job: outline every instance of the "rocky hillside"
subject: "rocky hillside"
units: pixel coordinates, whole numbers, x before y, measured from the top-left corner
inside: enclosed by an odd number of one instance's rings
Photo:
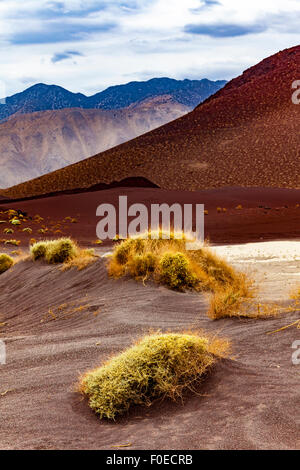
[[[148,99],[123,109],[116,110],[84,109],[77,108],[39,112],[22,115],[16,115],[0,125],[0,187],[5,188],[56,170],[113,147],[162,125],[187,113],[191,108],[177,102],[169,96],[161,96],[152,99]]]

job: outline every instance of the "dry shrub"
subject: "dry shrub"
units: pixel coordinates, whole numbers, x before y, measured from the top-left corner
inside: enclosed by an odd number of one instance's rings
[[[86,250],[80,249],[74,241],[68,238],[62,238],[62,239],[38,242],[34,244],[30,247],[30,251],[33,261],[44,259],[49,264],[60,264],[64,263],[64,269],[68,269],[75,266],[80,270],[84,269],[88,265],[96,259],[94,252],[94,250]]]
[[[33,260],[44,259],[47,263],[52,264],[56,264],[65,262],[76,256],[77,250],[77,244],[70,239],[64,238],[58,240],[44,241],[36,243],[30,247],[30,250]]]
[[[246,296],[236,291],[229,289],[225,291],[221,290],[214,293],[210,299],[210,305],[208,313],[209,317],[215,320],[227,317],[234,317],[254,319],[264,319],[273,318],[283,314],[292,313],[300,310],[300,302],[294,299],[294,302],[286,306],[274,302],[264,303],[257,301],[252,294],[253,288],[250,286],[248,290],[248,295]]]
[[[240,289],[238,286],[233,286],[229,285],[228,287],[218,289],[211,295],[209,303],[209,309],[207,313],[211,319],[216,320],[227,317],[234,317],[249,316],[249,313],[244,312],[243,308],[246,304],[249,305],[247,301],[250,296],[250,290],[243,286],[242,285]]]
[[[118,415],[125,413],[133,405],[139,405],[150,406],[155,399],[162,398],[167,398],[175,400],[182,397],[185,390],[194,390],[199,381],[216,360],[215,352],[221,352],[225,354],[228,345],[222,341],[210,343],[208,339],[197,334],[189,334],[170,333],[166,334],[155,334],[144,337],[136,344],[119,355],[114,357],[100,367],[87,373],[80,379],[79,391],[88,398],[90,407],[102,418],[114,419]]]
[[[188,257],[184,254],[180,252],[174,253],[166,252],[162,257],[159,262],[160,272],[160,278],[161,282],[171,288],[176,289],[181,291],[187,288],[193,288],[197,286],[198,282],[198,278],[193,272]]]
[[[40,259],[44,259],[46,254],[47,244],[48,242],[36,242],[38,243],[33,243],[30,248],[30,252],[32,257],[34,261],[36,261]]]
[[[99,239],[95,241],[94,240],[93,244],[98,245],[104,244],[103,243],[103,241]]]
[[[66,238],[61,239],[48,242],[47,243],[45,257],[46,262],[50,264],[56,264],[63,263],[71,259],[76,257],[78,248],[76,244],[73,240]]]
[[[154,273],[157,262],[156,256],[151,253],[146,253],[144,254],[137,254],[132,257],[129,263],[131,274],[136,278],[145,278],[149,277],[152,273]]]
[[[257,301],[254,296],[254,289],[252,283],[245,276],[243,281],[241,277],[240,285],[232,288],[230,285],[229,288],[217,290],[210,298],[210,305],[208,313],[208,316],[213,319],[218,319],[226,317],[235,317],[257,319],[264,319],[273,318],[283,314],[298,312],[300,311],[300,289],[299,287],[293,290],[290,296],[293,302],[286,305],[279,304],[275,302],[264,303]],[[281,328],[275,332],[284,330],[289,327],[299,323],[300,326],[300,319],[290,325]]]
[[[11,220],[10,219],[10,223],[13,225],[21,225],[21,221],[19,219],[15,218]]]
[[[215,254],[206,246],[196,251],[186,250],[186,244],[188,238],[181,234],[182,239],[175,237],[179,234],[171,234],[171,239],[165,239],[160,231],[158,239],[144,239],[140,237],[131,238],[121,242],[115,248],[108,265],[109,274],[116,278],[129,274],[136,279],[145,279],[152,278],[157,282],[162,283],[173,289],[182,290],[189,289],[214,291],[221,288],[225,288],[231,285],[246,293],[246,288],[244,276],[236,271],[230,265]]]
[[[76,267],[79,271],[83,270],[88,266],[93,263],[99,258],[95,253],[93,249],[83,249],[77,248],[77,252],[75,257],[71,258],[64,263],[62,268],[64,271],[69,269],[73,267]]]
[[[11,268],[14,263],[13,259],[8,255],[6,254],[0,254],[0,274],[4,273],[6,271]]]
[[[8,245],[19,246],[21,242],[20,240],[11,239],[9,240],[5,240],[5,245]]]

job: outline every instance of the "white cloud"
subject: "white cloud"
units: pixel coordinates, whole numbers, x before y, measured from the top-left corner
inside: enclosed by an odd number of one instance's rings
[[[176,78],[194,78],[229,79],[263,58],[284,48],[299,44],[300,1],[296,0],[253,0],[249,1],[231,0],[208,1],[194,0],[101,0],[96,1],[82,0],[53,1],[45,0],[0,0],[0,79],[6,83],[7,94],[15,93],[36,82],[55,83],[71,90],[91,94],[113,84],[117,84],[136,79],[147,79],[153,76],[168,76]],[[74,52],[74,60],[52,60],[64,56],[68,50]]]

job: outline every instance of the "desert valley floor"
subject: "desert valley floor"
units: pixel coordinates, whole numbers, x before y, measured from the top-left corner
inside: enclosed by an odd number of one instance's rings
[[[113,248],[107,243],[95,247],[100,259],[82,271],[63,271],[58,267],[24,259],[1,276],[0,305],[0,338],[7,343],[7,364],[1,367],[0,398],[1,427],[0,432],[0,446],[7,449],[114,449],[127,444],[126,449],[300,449],[299,377],[300,367],[292,364],[293,342],[300,339],[299,329],[292,327],[274,334],[266,334],[300,319],[298,310],[274,318],[262,320],[236,319],[210,320],[206,314],[208,304],[206,295],[191,293],[178,293],[148,282],[144,285],[129,279],[108,279],[104,254]],[[120,193],[127,194],[130,200],[143,203],[176,201],[205,203],[208,213],[206,217],[206,233],[214,249],[240,269],[244,270],[255,280],[259,301],[288,305],[291,290],[300,283],[300,225],[299,190],[237,189],[212,190],[195,193],[162,192],[155,189],[128,189],[75,194],[3,204],[0,208],[20,208],[33,216],[37,214],[54,227],[67,216],[77,218],[77,223],[60,223],[63,234],[70,234],[84,246],[95,246],[96,206],[102,202],[114,202]],[[76,385],[79,375],[98,365],[106,358],[124,349],[144,333],[159,329],[163,331],[203,330],[232,340],[232,353],[229,359],[219,362],[201,384],[198,395],[186,395],[183,404],[160,400],[148,408],[133,408],[130,413],[114,422],[99,420],[76,391]],[[21,249],[26,252],[29,238],[20,233]],[[217,206],[225,207],[227,212],[217,213]]]

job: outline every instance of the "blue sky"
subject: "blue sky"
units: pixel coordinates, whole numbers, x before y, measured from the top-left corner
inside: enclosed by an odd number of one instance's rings
[[[109,86],[135,80],[145,80],[157,76],[168,76],[179,79],[188,78],[230,79],[268,55],[300,43],[300,0],[294,0],[85,0],[68,0],[64,1],[46,0],[0,0],[0,89],[5,88],[7,95],[20,91],[35,83],[41,82],[58,84],[74,91],[92,94]]]

